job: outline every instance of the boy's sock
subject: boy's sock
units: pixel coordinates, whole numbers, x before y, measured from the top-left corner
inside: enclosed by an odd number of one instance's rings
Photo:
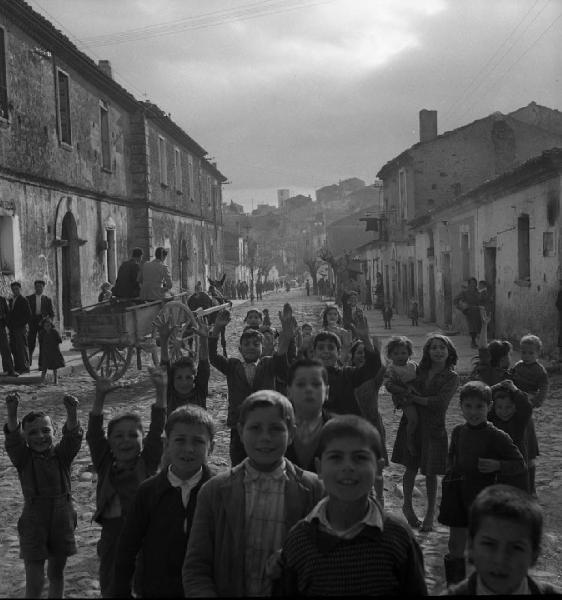
[[[457,583],[463,580],[466,577],[465,558],[453,557],[448,554],[444,556],[445,575],[447,586]]]

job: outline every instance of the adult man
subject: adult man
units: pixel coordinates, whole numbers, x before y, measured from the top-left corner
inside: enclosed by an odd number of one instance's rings
[[[4,297],[0,295],[0,354],[2,361],[3,373],[12,376],[16,376],[19,374],[14,370],[14,366],[9,344],[6,326],[7,328],[7,319],[9,311],[8,303]]]
[[[151,261],[145,262],[142,266],[139,276],[139,283],[141,284],[140,295],[141,299],[146,300],[158,300],[170,295],[169,291],[172,287],[172,283],[168,267],[164,262],[167,256],[168,251],[162,247],[157,247],[155,251],[155,258]]]
[[[134,298],[138,297],[140,293],[139,274],[141,269],[140,265],[143,254],[142,248],[135,247],[132,252],[131,258],[120,265],[115,285],[112,290],[113,295],[119,298]]]
[[[9,301],[9,309],[7,322],[9,333],[10,346],[14,361],[14,367],[17,372],[22,373],[29,372],[29,359],[26,330],[31,317],[31,310],[27,299],[21,295],[21,285],[18,281],[11,282],[11,289],[13,297]]]
[[[32,363],[32,357],[36,344],[37,336],[39,331],[41,320],[46,317],[54,318],[54,313],[52,301],[48,296],[44,295],[45,281],[37,279],[34,283],[35,293],[26,297],[31,311],[31,318],[29,322],[29,328],[27,340],[29,355],[29,367]]]

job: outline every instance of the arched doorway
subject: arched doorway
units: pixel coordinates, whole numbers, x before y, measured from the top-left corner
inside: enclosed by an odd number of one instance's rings
[[[76,221],[72,213],[70,211],[65,214],[62,222],[61,239],[67,242],[62,248],[62,301],[63,323],[65,329],[72,328],[71,309],[81,306],[81,285],[79,244]]]

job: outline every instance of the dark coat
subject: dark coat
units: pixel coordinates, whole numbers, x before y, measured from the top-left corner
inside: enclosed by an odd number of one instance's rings
[[[9,306],[10,310],[8,314],[7,324],[10,329],[15,328],[22,327],[29,323],[31,316],[31,310],[28,302],[25,297],[20,295],[19,297],[9,299]]]
[[[41,313],[40,318],[50,317],[51,319],[55,318],[52,300],[47,296],[41,294],[41,308],[40,306]],[[32,317],[36,317],[35,310],[36,306],[35,303],[36,294],[31,294],[33,295],[26,296],[30,309]]]
[[[121,264],[119,268],[116,283],[112,290],[114,296],[122,298],[137,298],[140,294],[140,285],[138,281],[138,277],[140,270],[140,264],[134,259],[129,259]]]
[[[9,308],[7,300],[2,296],[0,296],[0,325],[6,325],[8,316]]]

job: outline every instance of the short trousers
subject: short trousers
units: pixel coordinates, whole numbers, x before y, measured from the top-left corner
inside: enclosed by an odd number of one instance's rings
[[[39,561],[54,557],[70,556],[77,553],[76,543],[74,534],[77,524],[77,515],[69,495],[45,498],[39,497],[25,500],[23,512],[17,524],[20,546],[20,557],[26,561]]]

